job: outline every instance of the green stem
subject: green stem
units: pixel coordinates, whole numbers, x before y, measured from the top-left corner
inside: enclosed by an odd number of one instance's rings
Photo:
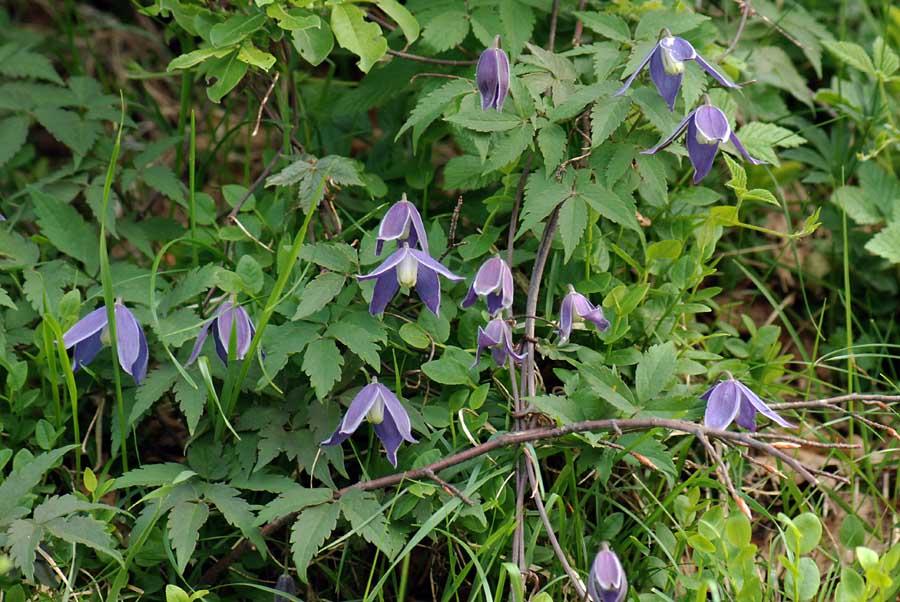
[[[195,183],[196,159],[196,132],[195,113],[192,108],[190,116],[190,135],[189,158],[189,192],[190,222],[191,238],[197,241],[196,228]],[[199,261],[198,250],[196,245],[192,245],[192,250],[193,266],[197,268]]]

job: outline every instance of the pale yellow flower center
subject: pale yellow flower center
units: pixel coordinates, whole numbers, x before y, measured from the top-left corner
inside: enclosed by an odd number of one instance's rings
[[[418,262],[416,260],[410,253],[398,264],[397,269],[397,275],[398,283],[402,286],[408,288],[415,286],[417,279]]]

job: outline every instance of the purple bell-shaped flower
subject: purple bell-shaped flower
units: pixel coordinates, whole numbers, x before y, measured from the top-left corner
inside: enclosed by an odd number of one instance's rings
[[[595,602],[622,602],[627,594],[628,584],[626,576],[618,557],[609,547],[608,542],[601,542],[601,549],[596,556],[591,567],[587,587],[591,599]]]
[[[476,82],[481,95],[482,109],[494,108],[497,112],[501,111],[509,89],[510,79],[510,67],[507,55],[500,47],[500,35],[495,38],[492,47],[483,51],[479,58],[476,68]]]
[[[255,332],[255,328],[244,306],[236,305],[231,301],[226,301],[219,306],[214,314],[214,318],[206,322],[199,332],[190,356],[186,365],[190,365],[197,359],[208,336],[211,327],[213,331],[213,337],[217,354],[227,366],[228,350],[233,325],[236,330],[236,341],[235,356],[237,360],[243,360],[248,352]]]
[[[485,328],[479,327],[478,332],[476,357],[472,367],[477,365],[484,349],[490,349],[494,360],[497,366],[504,366],[508,357],[512,357],[517,363],[523,361],[526,355],[517,353],[513,344],[510,324],[505,320],[499,317],[490,321]]]
[[[404,192],[400,201],[391,206],[382,219],[379,228],[376,245],[376,256],[380,255],[385,241],[396,240],[398,249],[405,240],[413,248],[418,245],[424,252],[428,254],[428,243],[424,225],[421,216],[414,204],[408,201]]]
[[[116,301],[114,309],[116,328],[116,336],[118,360],[121,368],[132,377],[139,386],[146,375],[149,356],[147,340],[141,326],[130,310],[125,307],[121,301]],[[74,346],[73,369],[75,371],[90,363],[109,340],[108,315],[105,305],[89,313],[69,329],[63,336],[64,345],[67,350]]]
[[[511,307],[513,302],[513,277],[510,268],[502,258],[497,256],[484,262],[478,271],[461,305],[466,308],[474,304],[478,297],[485,297],[489,314],[493,315],[499,310]]]
[[[751,431],[756,431],[756,413],[760,413],[782,426],[794,429],[794,425],[780,417],[777,413],[770,409],[764,401],[744,384],[734,378],[731,374],[727,374],[728,378],[711,387],[701,397],[707,404],[704,420],[707,427],[723,430],[734,420],[742,427]]]
[[[570,337],[574,320],[587,320],[594,324],[599,331],[604,332],[610,327],[610,322],[606,319],[600,306],[595,306],[583,295],[575,291],[573,286],[569,285],[569,292],[562,300],[560,311],[559,344],[565,343]]]

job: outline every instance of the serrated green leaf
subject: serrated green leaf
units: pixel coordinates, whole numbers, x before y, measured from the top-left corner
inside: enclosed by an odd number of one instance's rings
[[[202,416],[207,400],[207,392],[203,386],[194,387],[183,378],[179,378],[174,386],[175,397],[183,414],[184,414],[188,428],[189,434],[193,435],[200,418]]]
[[[123,561],[121,554],[116,550],[113,538],[107,531],[107,525],[93,518],[82,516],[70,516],[68,517],[54,519],[44,524],[45,529],[54,536],[68,542],[85,545],[114,559],[122,565]]]
[[[175,463],[162,463],[158,464],[149,464],[137,469],[133,469],[120,477],[116,478],[112,489],[116,490],[147,486],[156,487],[172,484],[175,479],[185,471],[185,467],[181,464]]]
[[[895,264],[900,263],[900,220],[889,225],[878,233],[870,240],[866,243],[865,248],[870,252],[886,259]]]
[[[29,190],[37,220],[42,232],[59,251],[82,262],[89,273],[95,274],[99,267],[99,256],[97,250],[99,233],[93,225],[87,223],[73,207],[35,188]]]
[[[128,426],[132,426],[144,413],[172,387],[177,376],[177,371],[173,365],[165,364],[150,372],[142,383],[142,386],[137,388],[135,392],[135,402],[131,409],[128,421]]]
[[[37,245],[29,239],[22,236],[16,232],[5,228],[0,228],[0,268],[14,270],[29,267],[37,263],[40,251]]]
[[[768,123],[753,122],[744,126],[737,135],[744,146],[751,156],[768,162],[774,165],[779,165],[778,158],[774,150],[776,147],[787,148],[793,148],[804,144],[806,140],[792,131],[777,125]]]
[[[546,218],[553,210],[557,206],[572,194],[571,186],[563,182],[558,181],[555,177],[547,178],[542,170],[536,170],[534,174],[529,178],[526,186],[522,214],[521,224],[517,233],[517,237],[538,224]]]
[[[299,577],[304,583],[308,582],[307,569],[310,562],[320,547],[335,528],[341,507],[338,503],[330,503],[304,509],[299,515],[291,530],[291,548],[294,562]]]
[[[900,67],[900,58],[894,50],[886,44],[883,38],[878,36],[873,45],[873,50],[874,64],[879,73],[881,78],[886,79],[892,76]]]
[[[442,85],[426,95],[420,98],[406,121],[396,135],[395,142],[406,131],[413,126],[413,147],[415,152],[418,141],[425,129],[438,118],[455,99],[464,94],[473,92],[472,83],[464,80],[452,80]]]
[[[85,155],[91,148],[102,130],[100,122],[86,119],[75,111],[54,107],[39,107],[34,112],[35,117],[42,126],[57,140],[69,148],[77,155]]]
[[[534,133],[531,125],[525,125],[512,131],[500,133],[494,136],[485,166],[482,171],[486,173],[500,169],[518,159],[531,144]]]
[[[568,263],[579,243],[588,224],[588,213],[584,200],[579,196],[575,196],[568,199],[562,206],[559,213],[558,226],[559,233],[563,243],[564,253],[564,263]]]
[[[422,41],[436,52],[442,52],[455,47],[464,41],[470,30],[470,24],[463,6],[450,8],[449,12],[442,12],[425,23],[422,33]]]
[[[777,206],[780,206],[779,202],[771,191],[764,189],[751,189],[743,196],[743,200],[756,200]]]
[[[168,535],[176,557],[178,571],[182,575],[193,555],[199,536],[199,531],[208,519],[209,509],[206,503],[183,501],[175,505],[169,513],[168,522]]]
[[[244,536],[248,539],[264,554],[267,547],[259,530],[256,526],[256,519],[249,503],[240,497],[240,492],[236,489],[222,483],[207,483],[203,488],[203,498],[215,506],[229,524],[238,528]]]
[[[758,81],[768,84],[786,91],[805,104],[812,105],[812,95],[807,85],[807,79],[799,73],[794,63],[782,48],[774,46],[756,47],[750,57],[751,68]]]
[[[357,251],[349,245],[341,242],[319,242],[304,245],[299,255],[299,259],[308,261],[331,271],[345,274],[354,271],[358,266]]]
[[[514,128],[520,127],[524,124],[521,119],[512,113],[505,113],[490,110],[486,111],[476,110],[464,111],[448,117],[447,121],[478,132],[500,132],[510,130]]]
[[[0,73],[7,76],[48,80],[58,84],[63,83],[53,66],[51,61],[45,56],[31,50],[17,42],[10,42],[0,47]]]
[[[377,372],[380,368],[379,346],[374,343],[379,338],[371,332],[358,327],[345,321],[339,321],[331,324],[325,334],[336,339],[345,345],[355,354],[371,366]]]
[[[294,483],[289,490],[281,492],[278,497],[273,500],[260,510],[255,520],[255,525],[263,525],[277,518],[300,511],[310,506],[325,504],[333,499],[333,491],[326,488],[306,488]]]
[[[627,97],[616,97],[603,102],[595,103],[591,111],[591,147],[595,148],[607,140],[612,133],[623,123],[631,107],[631,99]]]
[[[677,356],[673,342],[654,345],[647,349],[637,367],[635,379],[635,390],[638,400],[646,404],[654,399],[666,386],[674,374]]]
[[[36,549],[42,538],[44,532],[42,527],[29,520],[18,519],[11,523],[7,532],[10,557],[14,564],[20,568],[29,580],[34,580],[34,564]]]
[[[20,116],[13,115],[0,120],[0,168],[19,151],[25,143],[27,139],[28,129],[28,119],[24,116]]]
[[[305,351],[302,369],[308,375],[316,393],[317,399],[324,399],[340,377],[344,360],[334,341],[327,338],[322,338],[308,344]]]
[[[393,559],[403,547],[404,541],[403,537],[392,530],[381,509],[381,505],[373,493],[355,489],[348,492],[341,497],[339,503],[344,516],[349,520],[354,532],[358,533],[381,550],[389,559]]]
[[[345,4],[340,4],[331,7],[331,29],[340,46],[356,54],[360,59],[357,64],[361,71],[367,73],[372,67],[387,51],[387,42],[383,35],[380,27],[375,23],[365,21],[365,13],[355,5]]]
[[[539,147],[544,160],[544,171],[547,176],[553,175],[556,169],[562,161],[565,154],[566,146],[566,135],[564,130],[557,124],[551,123],[539,130],[537,138]]]
[[[309,316],[321,310],[337,296],[344,287],[345,279],[344,275],[331,272],[325,272],[308,282],[299,294],[300,300],[292,320],[296,321]]]
[[[824,47],[842,61],[853,67],[870,75],[875,76],[877,72],[875,66],[863,47],[852,42],[827,40],[823,42]]]
[[[168,198],[176,202],[184,208],[189,208],[185,196],[185,188],[172,169],[167,166],[159,164],[142,169],[140,173],[141,180],[151,188]]]
[[[581,20],[585,27],[610,39],[622,42],[630,42],[631,38],[631,34],[627,22],[619,16],[593,11],[594,12],[576,11],[574,14],[577,19]]]
[[[596,211],[603,217],[613,222],[637,232],[642,232],[635,213],[636,209],[633,198],[625,197],[598,184],[579,184],[577,192]]]
[[[44,501],[35,508],[33,514],[33,520],[37,523],[45,523],[55,519],[69,515],[76,512],[86,512],[94,510],[102,510],[116,512],[120,511],[116,508],[105,504],[93,503],[80,499],[71,494],[55,495],[47,497]]]

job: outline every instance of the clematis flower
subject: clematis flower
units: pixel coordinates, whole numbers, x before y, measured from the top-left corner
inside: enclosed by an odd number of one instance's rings
[[[453,281],[461,281],[463,277],[455,275],[426,252],[410,248],[409,242],[404,242],[402,247],[387,258],[378,268],[366,275],[357,275],[358,280],[377,279],[370,305],[370,314],[375,315],[381,314],[400,287],[409,288],[415,287],[420,298],[432,313],[438,316],[441,296],[439,275]]]
[[[495,318],[489,322],[486,328],[479,327],[478,332],[476,357],[472,367],[477,365],[484,349],[490,348],[495,362],[497,366],[504,366],[508,357],[512,357],[517,363],[523,361],[526,356],[516,352],[512,340],[511,328],[508,322],[501,318]]]
[[[604,332],[610,327],[610,322],[606,319],[600,306],[595,306],[583,295],[577,292],[570,284],[569,291],[562,301],[560,311],[560,338],[559,343],[563,344],[569,339],[574,321],[587,320],[593,323],[599,331]]]
[[[601,547],[592,564],[587,587],[591,599],[595,602],[622,602],[625,598],[628,588],[627,579],[618,557],[609,547],[608,542],[602,542]]]
[[[685,61],[694,60],[697,64],[722,85],[729,88],[739,88],[740,86],[732,82],[706,61],[702,57],[686,39],[669,35],[660,39],[636,70],[613,96],[619,96],[625,93],[638,75],[649,62],[650,66],[650,77],[658,91],[669,107],[670,111],[674,110],[675,101],[682,82]]]
[[[277,591],[288,594],[292,596],[296,594],[296,584],[293,578],[289,574],[285,573],[278,577],[275,587]],[[274,597],[274,602],[287,602],[289,598],[276,594]]]
[[[733,377],[730,373],[726,373],[729,378],[714,385],[700,397],[707,402],[704,420],[706,426],[717,429],[725,429],[732,421],[736,421],[738,425],[751,431],[756,431],[756,412],[760,413],[782,426],[794,429],[794,425],[780,417],[777,413],[770,409],[764,401],[745,385]]]
[[[493,107],[497,112],[501,111],[509,89],[510,77],[510,69],[508,57],[500,47],[500,35],[495,38],[492,47],[484,50],[480,56],[476,68],[476,82],[481,95],[482,107],[483,111]]]
[[[196,341],[186,365],[190,365],[197,359],[208,336],[211,327],[213,331],[213,337],[217,354],[227,366],[229,344],[231,335],[232,323],[237,328],[235,356],[239,360],[243,360],[248,352],[255,332],[255,328],[247,312],[242,306],[236,305],[231,301],[226,301],[217,308],[213,319],[205,323],[198,334]]]
[[[382,443],[390,463],[396,468],[397,464],[397,451],[402,440],[412,443],[418,442],[412,435],[408,413],[395,395],[385,386],[373,379],[370,384],[362,388],[353,400],[337,429],[328,440],[321,442],[323,446],[339,445],[357,430],[365,418],[373,425],[376,433]]]
[[[479,269],[472,283],[466,296],[461,305],[466,308],[474,304],[478,297],[486,297],[488,312],[492,315],[502,309],[511,307],[513,300],[513,277],[510,269],[505,261],[497,256],[486,261]]]
[[[418,244],[424,252],[428,253],[428,243],[424,225],[421,217],[415,205],[408,201],[404,192],[401,199],[390,208],[384,216],[380,224],[376,245],[376,256],[380,256],[385,241],[396,240],[399,248],[402,241],[408,242],[410,246],[414,247]]]
[[[117,353],[119,364],[124,371],[133,377],[136,384],[140,385],[146,375],[149,356],[147,341],[141,326],[132,313],[118,300],[115,304],[114,311],[116,326]],[[73,363],[73,372],[88,364],[96,357],[102,347],[110,341],[106,305],[87,314],[63,335],[64,347],[68,349],[74,346]]]
[[[654,154],[670,144],[687,128],[686,143],[690,160],[695,170],[693,184],[699,183],[710,171],[720,144],[730,140],[739,152],[751,163],[755,165],[765,164],[765,161],[755,159],[750,155],[732,130],[724,113],[718,108],[710,104],[707,99],[707,104],[701,105],[689,113],[678,126],[674,132],[656,146],[641,153],[646,154]]]

